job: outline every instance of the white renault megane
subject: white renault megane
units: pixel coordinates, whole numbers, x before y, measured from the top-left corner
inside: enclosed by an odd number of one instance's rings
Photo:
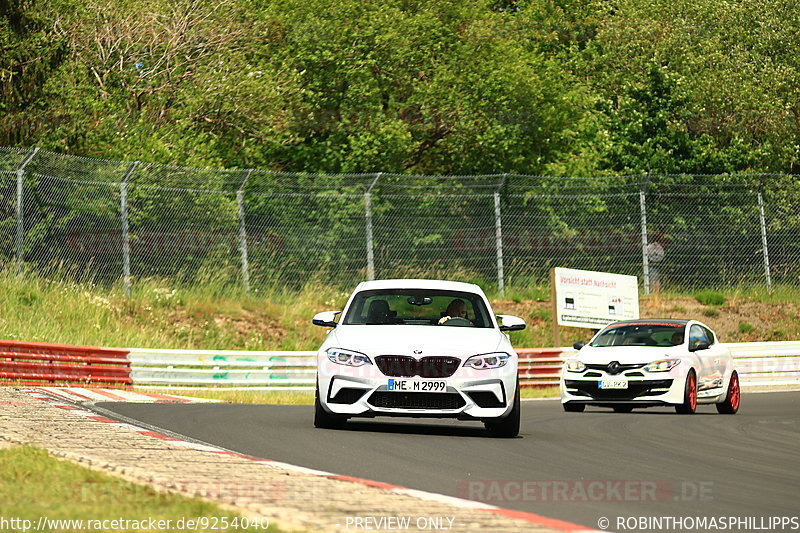
[[[526,328],[523,319],[508,315],[495,316],[484,293],[477,285],[457,282],[407,279],[363,282],[357,286],[343,310],[318,313],[312,320],[315,325],[332,328],[319,350],[314,423],[316,427],[329,428],[340,427],[348,418],[386,416],[450,418],[483,421],[488,431],[497,437],[514,437],[519,433],[520,416],[518,359],[506,332]]]
[[[561,381],[561,401],[565,411],[582,412],[587,404],[613,408],[616,412],[629,412],[636,407],[672,405],[679,414],[693,414],[698,404],[714,404],[720,413],[733,414],[738,411],[740,399],[739,379],[729,350],[719,343],[716,334],[704,324],[693,320],[653,319],[642,319],[612,323],[596,334],[588,344],[576,343],[577,354],[564,360]]]

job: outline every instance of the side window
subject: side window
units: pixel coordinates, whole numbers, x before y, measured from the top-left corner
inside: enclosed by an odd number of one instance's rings
[[[709,343],[709,345],[713,345],[715,343],[714,334],[707,328],[703,328],[703,329],[706,334],[707,339]]]
[[[690,330],[690,345],[694,345],[697,341],[704,340],[710,343],[710,341],[706,335],[706,333],[704,329],[698,325],[693,325]]]

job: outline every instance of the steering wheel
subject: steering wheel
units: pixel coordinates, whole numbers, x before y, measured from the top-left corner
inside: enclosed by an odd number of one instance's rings
[[[472,322],[466,318],[462,317],[452,317],[441,325],[452,326],[473,326]]]

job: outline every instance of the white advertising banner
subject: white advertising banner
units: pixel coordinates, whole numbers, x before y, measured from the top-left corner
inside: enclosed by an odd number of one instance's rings
[[[598,329],[614,321],[635,319],[639,318],[638,280],[635,276],[562,268],[554,268],[554,285],[558,326],[565,326]]]

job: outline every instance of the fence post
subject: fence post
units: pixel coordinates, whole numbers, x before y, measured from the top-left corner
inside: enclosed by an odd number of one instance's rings
[[[135,171],[140,161],[134,161],[127,170],[120,185],[121,217],[122,244],[123,262],[123,280],[125,296],[129,298],[131,291],[130,251],[130,242],[127,189],[128,181]]]
[[[502,223],[501,216],[500,189],[504,186],[508,173],[504,174],[498,187],[493,194],[494,198],[495,233],[496,254],[497,268],[498,290],[500,297],[504,296],[504,274],[503,251]]]
[[[758,198],[760,221],[761,236],[762,242],[763,259],[765,274],[767,288],[769,292],[772,292],[771,276],[769,258],[765,216],[765,212],[762,189],[763,189],[763,178],[758,191]]]
[[[245,213],[243,199],[244,189],[254,169],[248,169],[244,178],[237,192],[237,202],[239,226],[239,239],[241,259],[242,278],[245,292],[250,293],[250,288],[249,267],[245,218]]]
[[[371,281],[375,279],[374,250],[371,201],[371,192],[379,180],[383,172],[378,172],[365,193],[364,192],[365,213],[366,235],[367,257],[367,279]]]
[[[646,177],[640,188],[640,205],[641,227],[642,262],[643,268],[644,286],[645,294],[650,294],[650,281],[648,243],[647,223],[646,200],[646,189],[648,185],[650,177],[649,171]]]
[[[16,234],[16,248],[17,274],[21,274],[23,269],[24,261],[24,172],[25,168],[35,156],[40,148],[36,147],[28,154],[20,165],[16,172],[17,183],[16,206],[17,229]]]

